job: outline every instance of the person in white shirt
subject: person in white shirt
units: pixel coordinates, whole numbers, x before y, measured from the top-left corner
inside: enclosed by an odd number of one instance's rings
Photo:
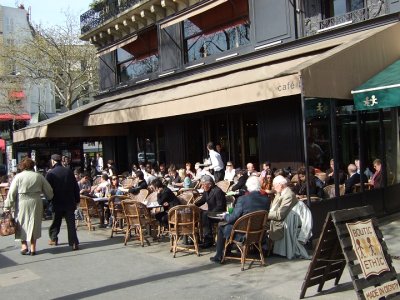
[[[233,180],[235,176],[236,172],[231,161],[228,161],[226,165],[224,180],[233,181]]]
[[[97,153],[96,155],[97,165],[96,163],[96,168],[97,174],[102,174],[103,168],[104,167],[103,162],[103,158],[102,158],[100,153]]]
[[[214,174],[215,182],[216,183],[220,181],[223,180],[224,176],[224,165],[220,154],[214,150],[214,144],[210,141],[207,145],[207,150],[208,148],[211,164],[211,166],[207,168],[210,169],[214,170]]]

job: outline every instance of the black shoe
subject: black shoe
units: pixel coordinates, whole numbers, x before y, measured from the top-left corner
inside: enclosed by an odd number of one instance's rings
[[[29,255],[34,256],[36,255],[36,252],[35,251],[31,251],[30,250]]]
[[[216,256],[212,257],[210,257],[210,261],[214,263],[217,263],[221,264],[222,259]]]
[[[29,255],[29,250],[28,249],[24,249],[20,251],[21,255]]]

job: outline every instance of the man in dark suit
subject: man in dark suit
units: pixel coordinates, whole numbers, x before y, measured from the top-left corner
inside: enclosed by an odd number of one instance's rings
[[[237,202],[232,214],[224,214],[224,219],[226,222],[221,222],[218,227],[218,232],[217,241],[216,252],[215,256],[210,258],[211,262],[219,263],[221,262],[225,243],[225,240],[229,238],[234,224],[240,217],[249,213],[260,210],[269,210],[270,202],[268,197],[260,193],[260,181],[258,177],[254,176],[251,176],[247,179],[246,184],[249,194],[238,198]]]
[[[208,248],[213,245],[212,222],[208,217],[209,212],[226,212],[226,199],[225,194],[219,187],[215,185],[214,181],[211,176],[207,175],[203,175],[201,179],[201,185],[204,192],[201,199],[195,203],[199,207],[206,203],[207,203],[208,207],[208,211],[202,211],[202,216],[201,214],[203,228],[204,240],[201,248]]]
[[[353,192],[353,188],[356,184],[360,183],[360,174],[358,173],[357,172],[357,168],[355,164],[349,164],[348,167],[349,178],[345,181],[345,194],[350,194]],[[362,174],[363,176],[363,181],[365,184],[368,180],[365,174]]]
[[[47,173],[46,178],[52,187],[54,192],[54,196],[52,200],[53,210],[53,221],[49,229],[49,236],[50,238],[49,245],[58,245],[58,236],[63,216],[65,219],[67,224],[68,234],[68,241],[73,250],[78,250],[79,243],[76,232],[74,212],[80,200],[79,186],[71,169],[63,167],[61,164],[61,156],[57,154],[53,154],[51,157],[51,161],[52,169]]]

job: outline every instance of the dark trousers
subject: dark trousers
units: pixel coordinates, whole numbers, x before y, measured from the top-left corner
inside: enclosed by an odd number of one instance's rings
[[[63,216],[64,217],[67,224],[68,236],[68,242],[70,246],[79,244],[78,238],[76,232],[74,211],[55,211],[53,214],[53,221],[49,229],[49,235],[50,239],[54,241],[58,239],[58,234],[59,234],[62,221]]]
[[[204,240],[206,242],[213,242],[213,225],[218,222],[220,222],[218,220],[210,219],[208,216],[208,211],[202,211],[201,214],[202,227]]]
[[[224,224],[220,223],[219,225],[218,223],[218,230],[216,248],[216,252],[215,257],[219,258],[217,259],[222,259],[225,244],[224,229]]]
[[[214,171],[214,179],[215,183],[216,183],[223,180],[224,178],[225,173],[223,169],[219,171]]]

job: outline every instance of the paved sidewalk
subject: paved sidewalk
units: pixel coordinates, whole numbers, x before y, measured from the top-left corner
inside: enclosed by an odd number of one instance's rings
[[[59,238],[61,245],[54,247],[47,246],[47,231],[51,221],[44,221],[42,237],[38,242],[38,254],[32,257],[19,255],[19,244],[14,241],[13,237],[0,237],[0,295],[2,299],[21,299],[28,296],[32,299],[80,299],[84,298],[101,299],[143,299],[148,298],[173,299],[297,299],[310,261],[304,260],[288,260],[276,257],[267,258],[267,267],[261,267],[256,264],[242,272],[238,262],[229,262],[223,265],[209,263],[209,258],[214,253],[210,251],[203,251],[200,258],[193,254],[178,253],[176,258],[169,252],[169,242],[155,242],[142,248],[137,241],[130,241],[127,246],[123,246],[123,238],[120,234],[110,240],[107,228],[88,233],[85,227],[80,227],[78,233],[81,244],[81,251],[72,251],[67,243],[65,223]],[[333,281],[326,282],[323,293],[318,294],[316,287],[309,288],[306,294],[306,299],[357,299],[350,279],[349,272],[345,269],[339,285],[333,289]],[[400,255],[400,234],[398,229],[400,224],[400,213],[382,222],[380,227],[384,234],[391,255]],[[400,260],[394,260],[394,266],[399,273],[400,267]]]

